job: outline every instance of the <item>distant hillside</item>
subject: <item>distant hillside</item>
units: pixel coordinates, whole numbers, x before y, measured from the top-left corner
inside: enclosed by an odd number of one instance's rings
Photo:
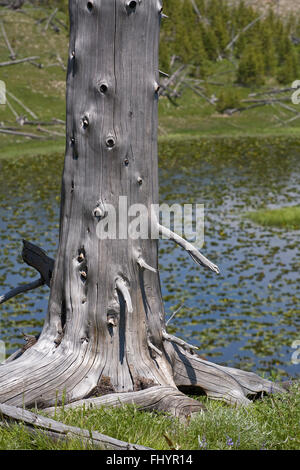
[[[244,0],[244,3],[257,9],[264,11],[271,7],[275,13],[281,16],[287,16],[292,13],[296,12],[300,12],[300,5],[298,1],[294,0]],[[227,0],[229,4],[239,3],[240,0]]]
[[[291,102],[291,84],[300,77],[300,11],[284,21],[274,13],[267,13],[262,19],[256,10],[233,0],[164,0],[164,13],[169,17],[162,20],[160,48],[160,67],[159,133],[164,139],[170,135],[279,135],[295,135],[299,132],[300,120],[299,106]],[[13,9],[0,6],[0,80],[5,81],[7,93],[7,105],[0,105],[0,134],[1,156],[50,152],[57,148],[63,151],[65,134],[65,89],[68,52],[68,18],[66,10],[67,0],[27,0],[21,8]],[[269,2],[255,0],[264,5]],[[12,57],[17,57],[13,65]],[[292,1],[286,2],[295,7]]]

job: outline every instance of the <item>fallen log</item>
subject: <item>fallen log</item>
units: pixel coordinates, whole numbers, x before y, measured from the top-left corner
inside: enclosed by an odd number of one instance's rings
[[[4,62],[0,63],[0,66],[8,66],[22,63],[35,60],[41,58],[38,56],[31,56],[33,57],[29,57],[21,59],[14,60],[6,62]]]
[[[53,419],[39,415],[27,410],[13,406],[4,404],[0,404],[0,416],[5,423],[23,423],[28,430],[35,434],[42,433],[52,439],[67,440],[77,438],[86,444],[90,444],[99,448],[110,450],[151,450],[151,448],[136,444],[126,442],[107,436],[96,431],[91,431],[77,427],[66,425]]]
[[[18,98],[12,93],[8,91],[6,91],[7,95],[9,96],[17,103],[29,114],[35,119],[38,119],[37,115],[32,111]]]
[[[21,132],[17,131],[13,131],[4,129],[0,129],[0,133],[5,134],[17,135],[18,136],[27,137],[33,139],[43,140],[47,139],[47,137],[39,136],[35,134]]]
[[[17,59],[16,58],[16,55],[11,45],[7,36],[3,21],[0,21],[1,31],[5,42],[10,54],[10,58],[13,60]]]
[[[47,21],[43,31],[46,32],[51,22],[54,18],[57,12],[58,12],[58,8],[54,8],[56,9],[52,12]]]
[[[264,12],[263,14],[256,18],[248,24],[238,33],[236,35],[227,45],[224,50],[225,51],[231,48],[235,42],[239,39],[240,35],[244,33],[252,27],[257,22],[264,16]]]

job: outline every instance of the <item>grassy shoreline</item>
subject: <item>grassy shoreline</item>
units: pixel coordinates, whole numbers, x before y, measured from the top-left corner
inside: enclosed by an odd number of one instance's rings
[[[299,141],[298,133],[282,134],[269,134],[263,135],[258,133],[248,134],[221,134],[215,135],[195,134],[186,132],[185,134],[179,133],[164,135],[158,137],[159,158],[165,146],[170,145],[174,146],[178,143],[187,145],[196,144],[200,147],[205,144],[222,142],[228,145],[230,142],[239,141],[243,143],[251,143],[255,142],[259,145],[273,145],[286,143],[298,145]],[[27,141],[23,143],[14,144],[12,143],[1,147],[0,160],[12,160],[25,157],[32,158],[43,155],[47,156],[56,153],[60,153],[64,156],[65,148],[65,139],[49,141]]]
[[[234,408],[219,402],[200,397],[196,398],[204,402],[207,409],[207,413],[198,413],[185,423],[161,413],[139,411],[135,406],[129,405],[114,408],[86,409],[82,408],[71,410],[60,409],[56,413],[54,418],[68,425],[75,426],[85,429],[97,431],[123,441],[140,444],[158,450],[296,450],[300,448],[299,430],[300,408],[300,393],[298,385],[294,383],[290,393],[274,394],[252,403],[247,407]],[[0,449],[5,449],[82,450],[93,449],[92,445],[87,445],[78,439],[72,438],[67,442],[53,442],[40,432],[33,437],[22,424],[15,424],[9,428],[4,426],[0,430]]]
[[[285,228],[290,230],[295,229],[300,229],[300,206],[289,206],[273,209],[261,209],[257,211],[248,212],[244,215],[255,223],[267,227],[274,227]]]

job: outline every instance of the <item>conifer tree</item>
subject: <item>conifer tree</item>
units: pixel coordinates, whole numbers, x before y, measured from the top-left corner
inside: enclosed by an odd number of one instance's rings
[[[294,49],[292,48],[291,48],[288,53],[284,60],[282,65],[279,69],[277,74],[277,78],[280,83],[285,84],[291,84],[292,82],[298,78],[299,66],[299,59]]]
[[[273,39],[272,32],[271,28],[268,25],[262,30],[261,49],[263,53],[264,63],[264,72],[266,76],[271,76],[275,74],[277,63],[277,55]]]
[[[248,86],[261,86],[264,82],[264,64],[263,57],[258,44],[250,44],[245,50],[240,60],[239,65],[237,72],[237,83]]]

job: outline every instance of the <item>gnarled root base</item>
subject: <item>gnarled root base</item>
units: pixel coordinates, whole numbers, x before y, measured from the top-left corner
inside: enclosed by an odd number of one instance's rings
[[[64,405],[64,410],[80,407],[91,408],[98,408],[103,406],[112,407],[118,407],[127,404],[135,404],[140,410],[147,411],[167,412],[176,417],[180,418],[186,418],[194,413],[205,411],[205,406],[196,400],[188,397],[174,387],[154,386],[144,390],[135,392],[119,393],[115,393],[93,398],[83,399],[65,406]],[[53,407],[43,410],[52,415],[53,415],[58,408]]]
[[[115,406],[126,403],[135,403],[140,409],[163,411],[168,412],[177,417],[185,417],[193,413],[206,410],[201,403],[186,396],[183,392],[206,395],[210,398],[224,401],[232,405],[249,405],[249,398],[255,398],[262,395],[277,392],[286,392],[284,388],[260,377],[253,373],[218,365],[205,360],[196,355],[189,352],[189,344],[185,348],[180,346],[175,338],[176,342],[169,340],[164,340],[163,345],[165,354],[173,373],[174,383],[170,385],[151,381],[146,384],[146,389],[135,392],[127,391],[120,393],[113,393],[95,398],[85,398],[92,396],[97,382],[95,373],[91,374],[94,380],[85,381],[93,366],[91,358],[73,355],[74,353],[65,354],[57,349],[52,350],[45,348],[46,354],[42,355],[40,350],[35,350],[39,342],[24,353],[21,357],[16,360],[0,366],[0,403],[6,403],[10,405],[45,408],[56,404],[60,405],[63,396],[66,404],[71,407],[83,404],[94,406],[104,405]]]
[[[282,393],[286,391],[283,387],[260,377],[257,374],[233,368],[221,366],[202,359],[198,355],[190,353],[182,348],[177,344],[172,342],[165,345],[173,370],[175,383],[179,390],[197,393],[202,393],[213,399],[222,400],[230,404],[241,405],[246,405],[250,403],[249,397],[255,398],[263,395],[277,392]]]

